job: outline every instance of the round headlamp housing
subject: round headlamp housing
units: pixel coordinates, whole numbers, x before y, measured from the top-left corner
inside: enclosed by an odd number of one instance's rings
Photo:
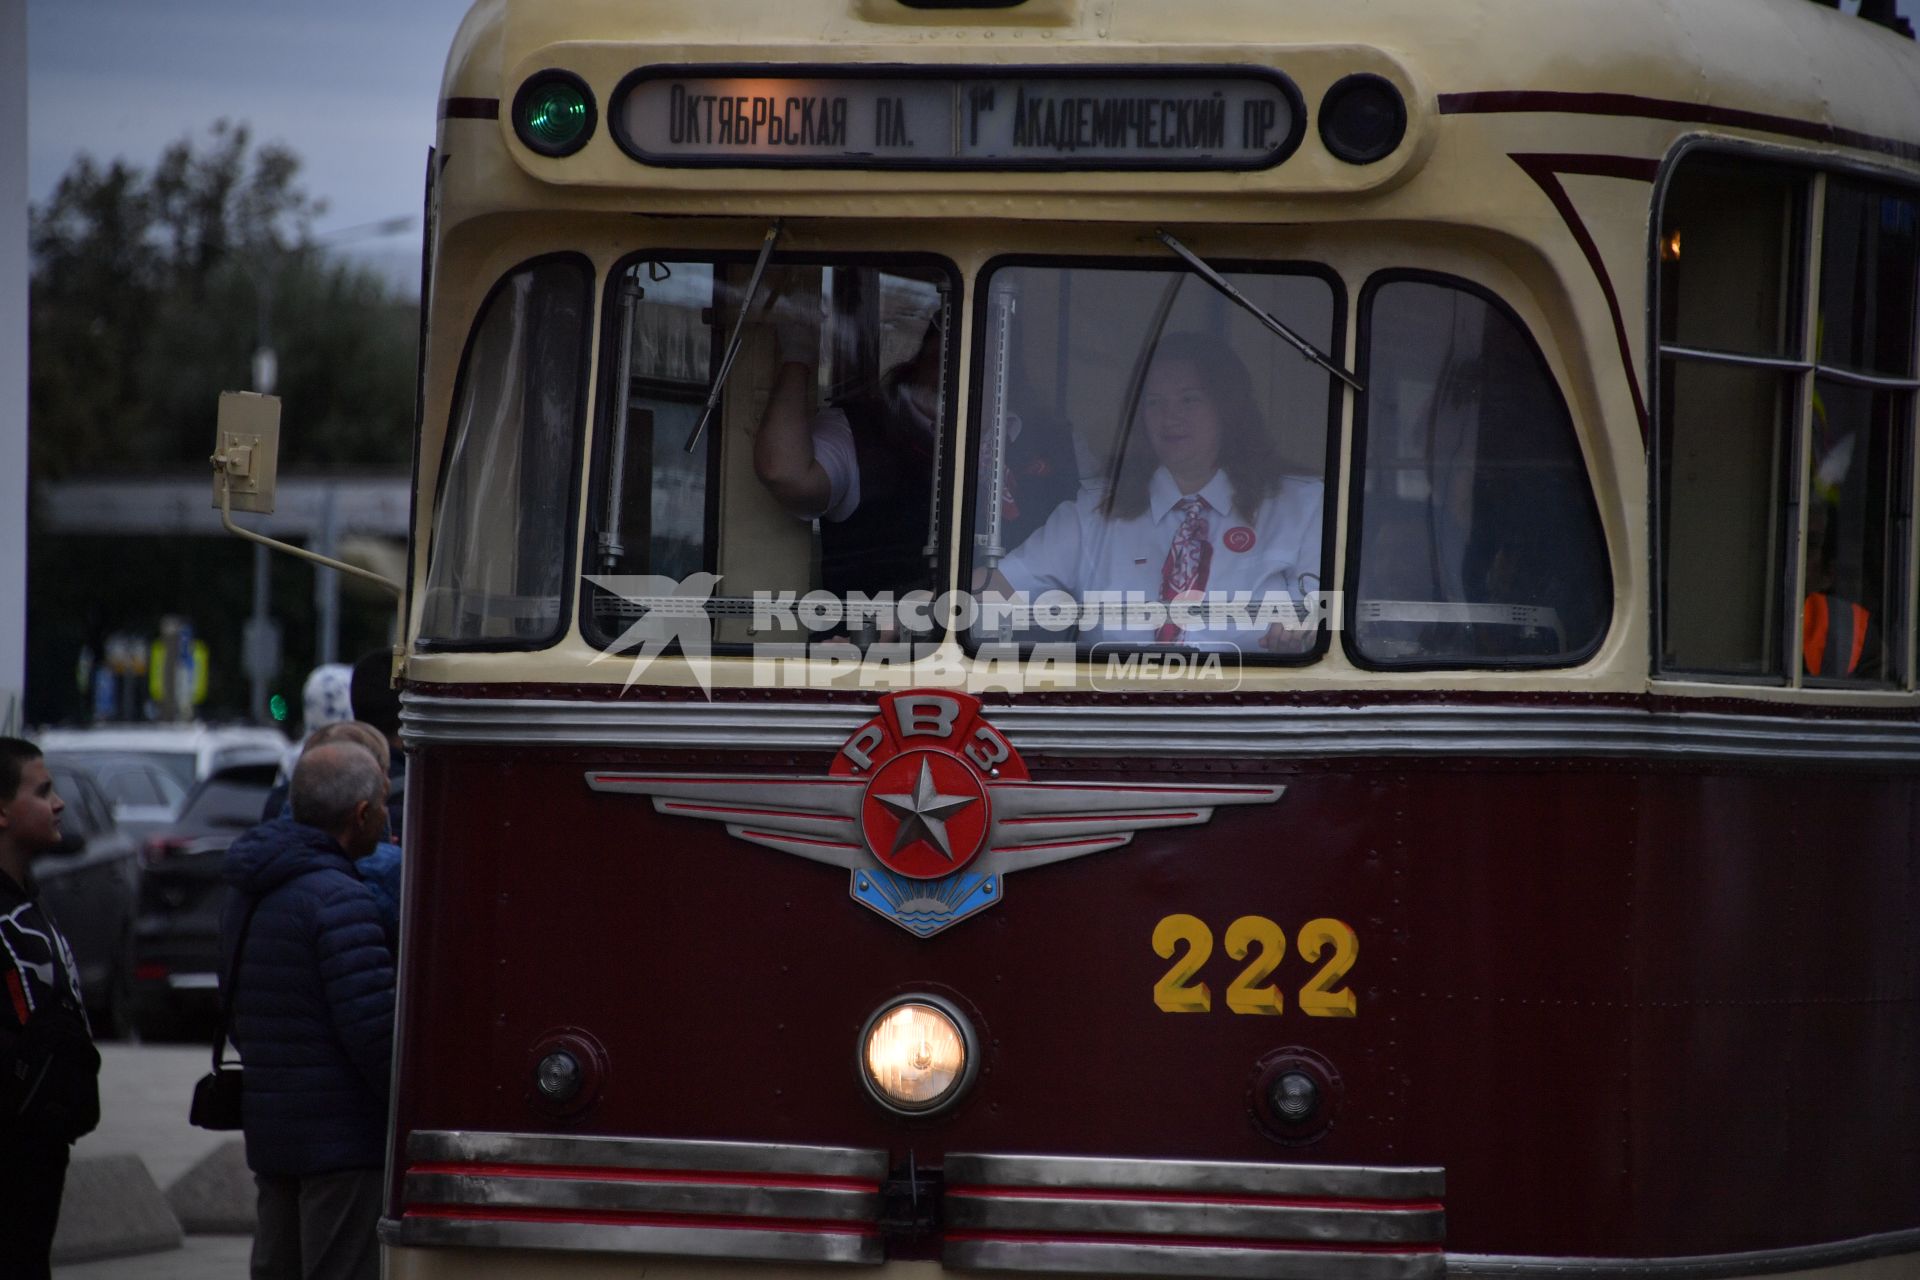
[[[857,1067],[867,1092],[883,1107],[897,1114],[918,1117],[937,1114],[956,1106],[978,1076],[980,1052],[978,1038],[970,1022],[953,1002],[930,994],[913,994],[891,998],[869,1017],[859,1036]]]
[[[552,68],[533,73],[519,88],[512,105],[512,122],[516,135],[530,150],[547,157],[564,157],[579,151],[590,140],[597,123],[597,109],[592,92],[581,77],[564,69]]]
[[[1397,87],[1384,77],[1369,73],[1355,73],[1342,78],[1331,87],[1322,100],[1319,115],[1319,130],[1323,143],[1335,157],[1355,166],[1374,163],[1394,153],[1405,136],[1408,122],[1407,106]]]

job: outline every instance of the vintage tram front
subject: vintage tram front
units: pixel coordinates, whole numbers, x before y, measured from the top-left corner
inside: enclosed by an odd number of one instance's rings
[[[1914,524],[1920,61],[1902,35],[1802,0],[1473,7],[1469,20],[1409,0],[1354,9],[1075,0],[481,3],[455,42],[430,180],[430,283],[404,705],[409,781],[399,1049],[387,1240],[391,1274],[824,1275],[836,1269],[1283,1277],[1862,1275],[1920,1257],[1920,990]]]

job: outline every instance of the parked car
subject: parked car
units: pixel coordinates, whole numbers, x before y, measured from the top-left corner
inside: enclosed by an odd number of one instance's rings
[[[230,891],[220,875],[226,849],[237,835],[259,822],[279,766],[277,761],[230,765],[201,780],[188,795],[174,824],[149,836],[142,851],[138,912],[134,930],[133,1017],[142,1035],[161,1039],[210,1032],[219,1009],[219,921]]]
[[[135,925],[140,873],[137,846],[116,824],[106,798],[89,771],[69,760],[48,756],[48,767],[65,808],[61,821],[62,842],[58,851],[34,862],[34,875],[42,902],[71,944],[90,1018],[97,1038],[125,1038],[131,1025],[131,986],[135,963]]]
[[[81,729],[46,729],[35,740],[43,752],[62,755],[88,763],[87,756],[136,757],[169,769],[183,789],[229,765],[271,762],[277,765],[284,757],[290,743],[277,729],[247,726],[108,724]]]
[[[48,757],[84,767],[103,793],[118,827],[138,846],[152,833],[173,823],[192,782],[182,782],[172,768],[141,754],[86,751],[69,754],[62,752]]]

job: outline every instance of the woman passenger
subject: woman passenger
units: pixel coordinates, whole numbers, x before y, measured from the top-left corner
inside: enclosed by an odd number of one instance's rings
[[[1065,591],[1084,601],[1089,593],[1136,593],[1148,601],[1201,600],[1205,605],[1250,598],[1253,611],[1265,600],[1300,605],[1319,585],[1323,485],[1316,479],[1284,474],[1254,400],[1248,372],[1223,337],[1179,332],[1161,338],[1142,387],[1136,421],[1147,447],[1123,434],[1111,489],[1061,504],[1046,522],[1000,562],[994,586],[1036,597],[1046,591]],[[1256,646],[1287,654],[1305,652],[1314,640],[1312,628],[1264,624],[1250,630],[1238,618],[1202,616],[1195,627],[1126,628],[1116,616],[1082,631],[1082,639],[1172,643],[1203,647]]]

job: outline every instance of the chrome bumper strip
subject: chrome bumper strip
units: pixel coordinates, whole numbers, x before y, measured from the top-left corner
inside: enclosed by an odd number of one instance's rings
[[[944,1160],[946,1237],[942,1261],[955,1268],[1128,1275],[1336,1277],[1342,1280],[1416,1280],[1443,1275],[1444,1173],[1436,1168],[1391,1168],[952,1154]]]
[[[647,1170],[784,1175],[878,1181],[888,1174],[887,1153],[878,1150],[754,1143],[457,1131],[416,1131],[410,1135],[406,1151],[410,1162],[518,1163]]]
[[[1443,1254],[1363,1253],[1337,1250],[1289,1251],[1085,1242],[1049,1244],[1040,1248],[1024,1242],[950,1240],[942,1255],[943,1266],[965,1270],[1117,1276],[1192,1277],[1213,1280],[1438,1280],[1445,1275]]]
[[[1345,707],[1032,705],[990,707],[991,720],[1025,753],[1083,756],[1314,758],[1362,756],[1635,758],[1642,757],[1883,767],[1920,765],[1920,721],[1615,708],[1430,705]],[[402,698],[402,733],[410,745],[583,745],[648,748],[721,748],[764,751],[832,751],[873,714],[872,704],[762,703],[682,703],[453,698],[407,693]]]
[[[1441,1209],[1346,1208],[1118,1199],[1029,1197],[1009,1198],[947,1192],[945,1220],[949,1227],[995,1233],[1014,1232],[1066,1235],[1148,1235],[1320,1243],[1365,1244],[1438,1243],[1443,1237],[1444,1215]]]
[[[870,1224],[878,1219],[878,1190],[715,1185],[706,1183],[640,1183],[573,1176],[564,1178],[520,1174],[497,1176],[408,1172],[404,1181],[404,1196],[408,1204],[455,1205],[673,1215],[703,1214],[736,1217]]]
[[[383,1239],[394,1245],[579,1250],[753,1261],[876,1264],[885,1259],[879,1230],[880,1182],[887,1172],[887,1155],[879,1150],[770,1144],[420,1130],[408,1138],[400,1218],[383,1224]]]
[[[944,1158],[944,1177],[947,1187],[985,1185],[1014,1188],[1096,1190],[1270,1196],[1281,1198],[1373,1199],[1386,1200],[1436,1199],[1445,1193],[1444,1171],[1436,1167],[1383,1167],[1124,1159],[955,1153]]]
[[[389,1246],[573,1251],[684,1257],[731,1261],[877,1265],[885,1260],[878,1235],[867,1235],[601,1224],[427,1219],[409,1216],[399,1221],[384,1220],[379,1235]]]

